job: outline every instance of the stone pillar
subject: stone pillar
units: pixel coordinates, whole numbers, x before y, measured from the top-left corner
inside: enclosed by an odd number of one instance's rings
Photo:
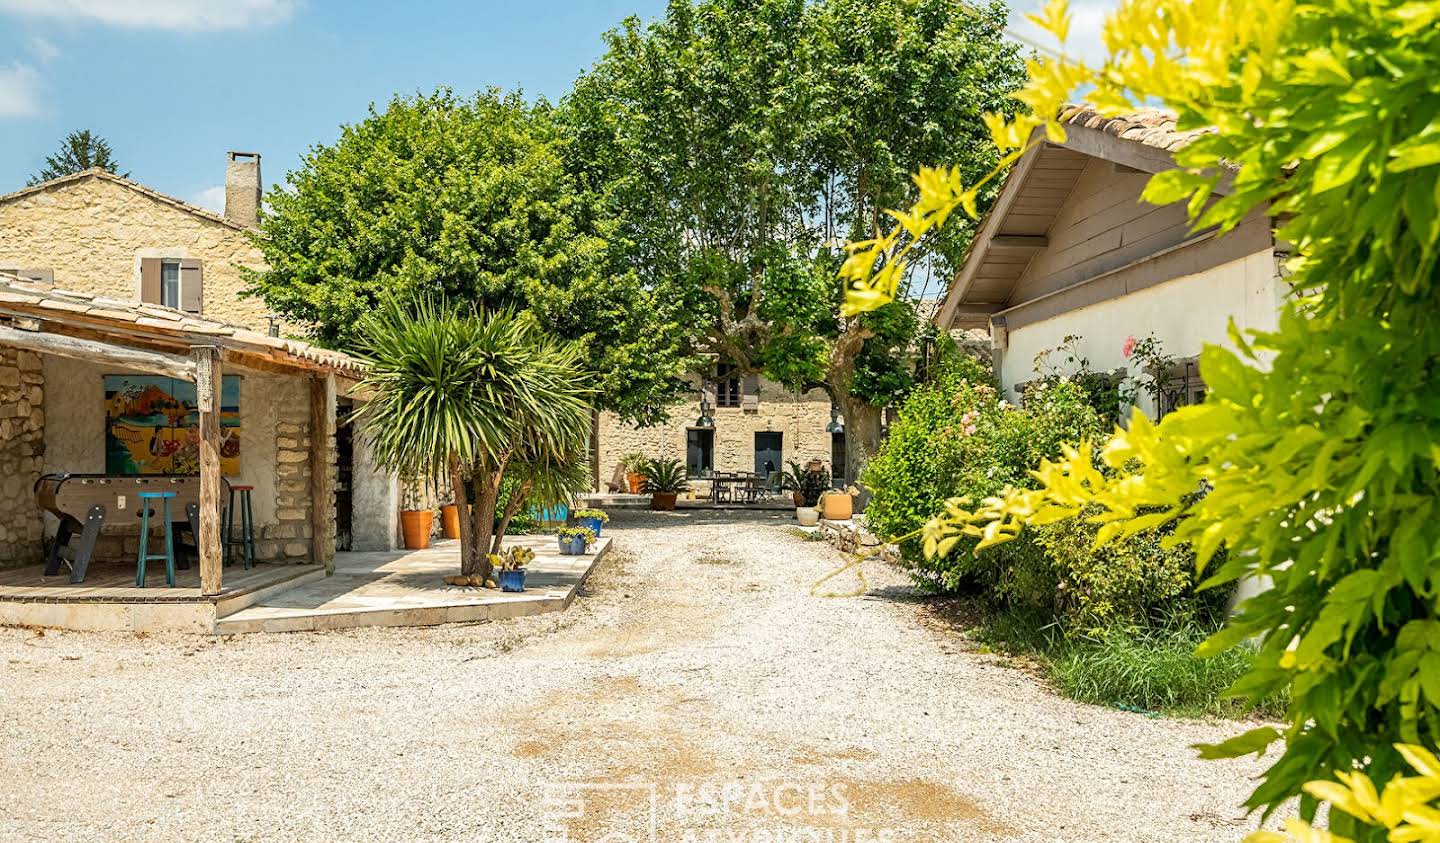
[[[39,563],[43,558],[42,538],[44,519],[35,502],[33,487],[42,470],[44,451],[44,379],[40,356],[34,352],[0,347],[0,566],[16,566]]]

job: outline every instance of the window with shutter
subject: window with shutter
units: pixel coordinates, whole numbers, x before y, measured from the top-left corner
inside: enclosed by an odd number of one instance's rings
[[[203,307],[203,271],[202,262],[197,259],[183,259],[178,262],[179,279],[178,302],[178,308],[188,313],[201,314]]]
[[[741,406],[741,383],[735,367],[731,364],[721,364],[717,367],[715,381],[713,385],[716,397],[715,406],[723,408],[736,408]]]

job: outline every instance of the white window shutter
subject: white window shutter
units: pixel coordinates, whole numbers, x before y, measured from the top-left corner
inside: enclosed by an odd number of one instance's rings
[[[203,305],[203,273],[202,262],[198,259],[181,259],[180,264],[180,309],[188,313],[201,314]]]

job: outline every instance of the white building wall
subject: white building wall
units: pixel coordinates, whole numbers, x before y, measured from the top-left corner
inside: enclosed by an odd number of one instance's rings
[[[1036,378],[1034,359],[1038,354],[1061,345],[1067,335],[1079,336],[1078,349],[1093,371],[1111,371],[1128,365],[1121,348],[1129,335],[1141,340],[1152,333],[1161,340],[1165,354],[1181,359],[1197,356],[1206,343],[1230,347],[1228,325],[1232,317],[1240,330],[1271,330],[1276,327],[1279,306],[1285,294],[1283,281],[1277,278],[1274,254],[1269,248],[1192,275],[1181,277],[1010,330],[1001,358],[999,377],[1012,400],[1018,397],[1013,386]]]

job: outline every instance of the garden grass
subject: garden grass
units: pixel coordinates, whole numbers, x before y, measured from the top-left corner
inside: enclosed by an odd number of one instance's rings
[[[1002,654],[1025,658],[1060,694],[1080,701],[1141,712],[1183,717],[1212,716],[1238,718],[1247,716],[1280,717],[1289,695],[1276,695],[1252,710],[1244,701],[1227,698],[1223,693],[1248,670],[1254,650],[1245,644],[1206,659],[1195,656],[1195,648],[1213,631],[1191,620],[1136,630],[1113,629],[1091,637],[1067,636],[1040,614],[1020,611],[986,611],[970,634],[982,647]]]

